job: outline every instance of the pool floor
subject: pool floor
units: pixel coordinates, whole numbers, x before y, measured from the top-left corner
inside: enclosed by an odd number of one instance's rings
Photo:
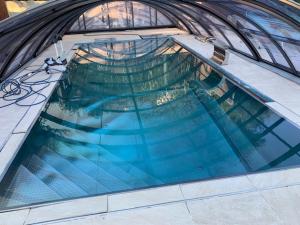
[[[300,130],[279,116],[235,85],[208,65],[168,38],[150,38],[145,40],[82,44],[69,65],[67,71],[29,135],[12,165],[0,185],[0,209],[109,193],[238,175],[300,165]]]

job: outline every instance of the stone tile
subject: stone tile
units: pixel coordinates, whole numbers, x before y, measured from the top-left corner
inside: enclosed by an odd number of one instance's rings
[[[183,184],[181,185],[181,189],[185,198],[188,199],[199,198],[219,195],[223,195],[233,193],[245,192],[253,190],[255,190],[255,188],[250,182],[247,177],[248,176],[242,176],[240,177],[236,177],[221,179],[214,180],[201,182],[190,183],[188,184]]]
[[[290,186],[292,187],[287,187],[268,190],[262,191],[261,193],[264,198],[271,206],[279,217],[288,225],[300,225],[300,210],[299,212],[300,206],[300,186]]]
[[[95,224],[111,225],[128,225],[126,224],[135,225],[194,225],[192,220],[184,203],[174,203],[176,204],[171,204],[158,206],[125,211],[118,212],[114,213],[110,213],[105,216],[101,217],[95,221]]]
[[[42,109],[41,105],[31,106],[30,108],[19,123],[18,124],[14,130],[13,133],[24,133],[30,130],[34,124],[36,120],[39,116],[40,113]]]
[[[192,201],[187,201],[187,204],[194,222],[200,225],[278,225],[282,223],[270,206],[258,193],[249,193],[245,194],[235,195],[223,197],[217,197],[208,199]]]
[[[84,224],[93,225],[195,225],[192,220],[184,203],[175,203],[171,204],[142,208],[122,211],[99,215],[95,215],[87,217],[52,223],[50,224],[59,225],[80,225]]]
[[[184,200],[178,184],[174,186],[170,186],[158,188],[149,189],[124,193],[109,195],[108,200],[109,211],[114,211],[118,210],[134,208],[143,206],[147,206],[164,203],[177,201]]]
[[[300,171],[299,167],[294,169],[286,169],[278,171],[268,172],[256,174],[248,175],[248,177],[252,184],[259,189],[261,189],[277,187],[290,186],[288,185],[300,184]]]
[[[27,111],[29,107],[21,107],[14,105],[12,105],[7,108],[4,108],[0,109],[0,125],[1,123],[0,130],[0,151],[4,146],[7,141],[8,141],[9,137],[18,123],[20,121]],[[3,104],[1,103],[0,103],[1,106]]]
[[[86,198],[69,201],[55,204],[52,204],[45,206],[34,208],[30,210],[28,218],[25,222],[29,224],[34,223],[39,223],[54,220],[69,218],[87,215],[99,213],[107,212],[107,196],[97,196],[99,197]]]
[[[0,179],[1,181],[8,169],[18,152],[18,151],[22,144],[25,138],[25,134],[23,133],[19,134],[12,134],[10,138],[4,147],[0,152]]]
[[[0,224],[3,225],[23,225],[28,215],[29,211],[29,209],[25,210],[21,210],[15,211],[10,212],[0,213]]]
[[[46,103],[52,94],[57,84],[57,82],[52,82],[47,88],[41,91],[41,94],[45,95],[48,98],[42,103],[40,104],[43,105],[43,103]],[[59,80],[62,74],[56,74],[52,77],[51,81],[54,81]],[[44,99],[41,95],[40,97],[36,99],[35,103],[39,102]]]
[[[85,225],[83,224],[90,225],[95,225],[97,224],[97,220],[100,220],[98,215],[92,215],[94,216],[82,217],[69,219],[65,220],[51,221],[52,222],[39,223],[36,225]]]
[[[196,40],[194,35],[175,35],[177,36],[172,36],[174,39],[176,41],[185,47],[191,47],[192,51],[196,52],[201,55],[207,58],[211,58],[213,55],[213,50],[214,52],[213,45],[212,45],[208,43],[203,43],[197,40]]]
[[[48,98],[46,99],[42,96],[37,95],[36,99],[33,103],[35,104],[40,102],[41,103],[30,107],[22,119],[18,124],[14,130],[13,133],[19,133],[26,132],[31,129],[31,128],[34,124],[34,123],[39,116],[40,113],[43,109],[48,100],[52,94],[56,86],[57,82],[52,82],[48,87],[41,91],[41,95],[42,94]],[[57,74],[59,75],[51,75],[53,76],[51,80],[56,80],[60,79],[61,75],[62,74]]]

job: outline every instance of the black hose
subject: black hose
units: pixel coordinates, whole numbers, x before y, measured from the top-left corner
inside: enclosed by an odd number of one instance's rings
[[[0,109],[10,106],[14,104],[20,106],[28,106],[26,107],[38,105],[46,101],[48,97],[40,93],[45,89],[53,82],[63,81],[65,79],[50,80],[52,74],[47,74],[42,66],[34,70],[27,69],[33,66],[29,66],[24,69],[30,71],[21,76],[16,75],[16,78],[8,79],[3,82],[0,87],[0,99],[1,99],[8,104],[0,105]],[[21,102],[34,95],[36,95],[36,100],[39,96],[43,98],[37,102],[30,104],[26,104]],[[40,80],[34,81],[30,81],[30,79],[37,76],[43,72],[48,75],[46,78]],[[37,86],[37,90],[33,89]],[[58,73],[62,71],[57,70]],[[53,67],[52,70],[56,70]]]

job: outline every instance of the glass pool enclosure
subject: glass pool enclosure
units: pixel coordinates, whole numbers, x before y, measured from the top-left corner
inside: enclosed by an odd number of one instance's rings
[[[34,204],[166,185],[225,177],[300,165],[300,130],[273,112],[263,104],[237,86],[224,76],[179,45],[168,38],[150,38],[145,40],[81,44],[68,69],[39,118],[0,185],[1,190],[0,205],[2,209]]]

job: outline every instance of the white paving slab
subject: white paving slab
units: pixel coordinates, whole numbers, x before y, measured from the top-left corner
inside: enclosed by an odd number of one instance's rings
[[[256,193],[245,193],[247,194],[236,195],[221,197],[217,197],[203,200],[189,201],[187,203],[191,215],[195,223],[201,225],[276,225],[283,224],[282,222],[270,205],[266,202],[260,194]]]
[[[247,192],[255,190],[255,188],[251,183],[246,176],[239,176],[241,177],[236,177],[207,181],[184,184],[181,184],[181,189],[185,199],[201,198],[208,197],[223,195],[242,193],[243,192]]]
[[[261,173],[256,174],[248,175],[248,177],[252,184],[259,189],[263,189],[281,187],[293,185],[299,185],[300,183],[300,168],[296,168],[294,169],[289,169],[277,171]]]
[[[44,107],[47,103],[47,102],[55,88],[57,83],[56,82],[54,83],[50,83],[50,85],[44,90],[40,92],[42,94],[46,96],[48,96],[46,100],[42,96],[38,96],[36,100],[32,103],[38,105],[30,106],[30,107],[24,116],[13,131],[13,133],[24,133],[29,132],[34,124],[38,118],[41,112],[44,108]],[[36,103],[43,102],[41,101],[45,101],[43,103],[39,104]],[[62,76],[58,76],[57,79],[58,79]]]
[[[95,225],[195,225],[184,203],[177,203],[175,204],[170,204],[164,205],[145,208],[136,209],[128,211],[123,211],[94,216],[72,220],[51,223],[49,224],[62,225],[80,225],[84,224]]]
[[[42,222],[55,220],[87,215],[107,212],[107,196],[97,196],[99,197],[86,198],[74,200],[67,202],[63,202],[49,205],[30,209],[30,211],[26,223],[29,224]]]
[[[135,225],[185,225],[190,224],[188,225],[193,225],[193,222],[184,203],[177,203],[179,204],[174,204],[145,208],[115,213],[110,213],[103,217],[102,216],[102,220],[98,221],[98,224],[111,225],[128,225],[126,224]]]
[[[183,200],[183,197],[179,185],[169,186],[158,188],[149,189],[143,190],[124,193],[109,195],[108,198],[109,211],[113,211],[134,208],[144,206],[148,206],[158,204],[178,201]]]
[[[179,35],[173,36],[174,40],[181,44],[183,44],[193,49],[193,51],[194,51],[201,54],[203,56],[210,59],[213,55],[214,48],[213,45],[205,43],[202,42],[196,39],[194,35],[190,35],[184,34],[186,35]]]
[[[287,187],[276,189],[262,191],[261,193],[264,198],[271,206],[276,213],[286,225],[300,225],[300,210],[299,212],[300,206],[300,186],[296,185],[298,186]]]
[[[28,215],[29,211],[29,209],[24,209],[26,210],[22,210],[14,211],[10,212],[0,213],[0,224],[3,225],[23,225]]]

